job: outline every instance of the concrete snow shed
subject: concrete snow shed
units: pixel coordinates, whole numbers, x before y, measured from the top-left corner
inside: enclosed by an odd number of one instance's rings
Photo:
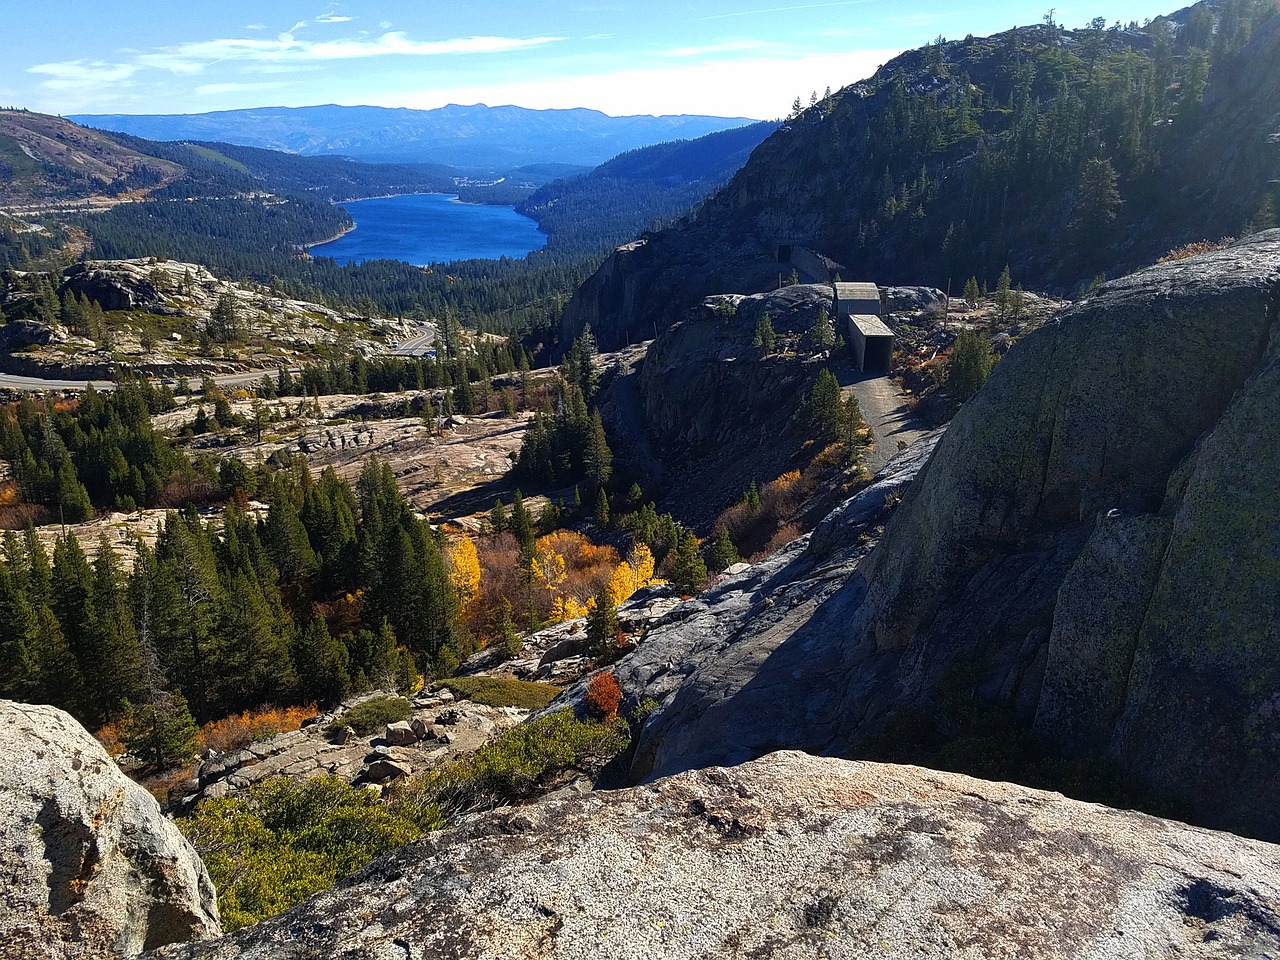
[[[892,368],[894,333],[876,316],[861,314],[851,314],[846,317],[846,333],[855,365],[860,370],[867,373],[888,373]]]

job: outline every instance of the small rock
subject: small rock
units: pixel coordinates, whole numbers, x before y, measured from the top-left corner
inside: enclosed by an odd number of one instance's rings
[[[455,708],[441,712],[436,718],[436,723],[439,724],[449,726],[458,724],[463,718],[463,714]]]
[[[370,764],[365,773],[366,778],[375,783],[379,783],[412,775],[412,767],[405,763],[387,759],[380,759]]]
[[[351,726],[344,726],[333,735],[330,742],[338,746],[342,746],[346,745],[356,738],[356,732]]]
[[[413,745],[420,737],[411,724],[405,721],[399,721],[386,725],[384,737],[387,744],[393,746],[405,746]]]
[[[409,724],[417,740],[426,739],[429,729],[425,721],[420,717],[413,717]]]

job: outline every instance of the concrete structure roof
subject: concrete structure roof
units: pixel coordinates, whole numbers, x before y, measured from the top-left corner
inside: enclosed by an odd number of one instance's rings
[[[893,333],[878,317],[858,314],[859,315],[851,315],[850,320],[863,336],[870,337],[894,337]]]
[[[837,296],[841,302],[860,300],[874,300],[879,301],[880,297],[877,284],[868,282],[838,282],[834,284]]]

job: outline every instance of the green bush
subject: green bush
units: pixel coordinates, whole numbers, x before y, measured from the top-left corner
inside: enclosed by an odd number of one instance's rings
[[[360,736],[369,736],[382,731],[387,724],[407,719],[412,710],[412,704],[403,697],[383,696],[374,698],[360,703],[330,723],[326,728],[326,733],[335,734],[343,728],[349,726]]]
[[[959,333],[946,366],[946,383],[948,391],[961,401],[967,400],[975,395],[988,378],[995,361],[990,345],[980,333],[966,330]]]
[[[336,777],[321,777],[299,784],[285,777],[265,779],[240,795],[203,801],[191,817],[178,820],[179,826],[198,851],[216,887],[223,928],[228,932],[286,910],[388,851],[418,838],[422,828],[362,788],[352,787]]]
[[[537,710],[546,707],[560,692],[559,688],[552,685],[507,678],[479,676],[475,677],[457,677],[439,681],[433,685],[433,689],[447,688],[458,697],[475,703],[493,707],[517,707],[530,710]]]
[[[555,781],[571,770],[593,775],[629,746],[628,726],[623,719],[602,723],[577,720],[572,711],[565,709],[517,726],[483,746],[472,756],[412,779],[398,794],[393,805],[399,815],[426,829],[440,828],[464,814],[524,800],[552,786]]]

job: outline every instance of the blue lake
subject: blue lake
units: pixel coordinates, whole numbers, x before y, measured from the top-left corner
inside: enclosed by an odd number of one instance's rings
[[[311,246],[311,256],[331,257],[341,264],[379,259],[398,259],[417,265],[475,258],[521,257],[544,246],[547,237],[538,230],[536,222],[507,207],[459,203],[454,196],[442,194],[396,196],[341,203],[355,221],[356,228],[337,240]]]

